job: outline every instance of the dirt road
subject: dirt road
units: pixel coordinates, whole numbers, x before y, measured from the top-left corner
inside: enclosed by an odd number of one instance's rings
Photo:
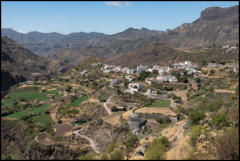
[[[107,104],[109,104],[111,99],[113,96],[111,96],[111,97],[110,96],[106,102],[104,102],[104,107],[107,111],[110,116],[112,113],[107,106]]]
[[[77,130],[73,132],[74,134],[83,138],[89,141],[90,143],[90,145],[96,153],[100,153],[100,152],[97,147],[93,140],[86,136],[82,135],[78,133],[80,130],[83,130],[81,129],[79,130]]]

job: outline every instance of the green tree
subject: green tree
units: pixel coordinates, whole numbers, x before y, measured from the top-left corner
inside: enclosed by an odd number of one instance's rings
[[[191,125],[195,125],[199,124],[200,121],[206,117],[204,113],[201,111],[193,111],[195,112],[191,112],[189,118],[190,123]]]
[[[142,81],[146,80],[144,79],[147,78],[151,73],[150,72],[142,71],[139,76],[138,79],[138,80]]]

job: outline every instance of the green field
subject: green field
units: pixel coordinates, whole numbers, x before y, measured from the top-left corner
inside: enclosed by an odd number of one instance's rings
[[[147,107],[169,107],[170,105],[170,100],[155,100],[152,104]]]
[[[72,102],[65,106],[68,107],[75,107],[79,106],[80,103],[84,101],[89,99],[88,96],[83,96],[77,99],[73,102]]]
[[[18,112],[5,116],[6,117],[14,118],[19,119],[23,118],[21,117],[29,116],[30,115],[29,110],[26,109],[26,110]]]
[[[47,126],[49,124],[55,123],[53,121],[48,114],[44,114],[42,115],[38,115],[33,117],[34,120],[39,123],[45,126]]]
[[[39,114],[43,112],[47,109],[48,109],[49,105],[42,105],[44,106],[40,106],[35,108],[28,108],[22,111],[17,112],[6,116],[4,117],[9,117],[13,118],[20,119],[23,117],[28,116],[32,114]]]
[[[40,106],[38,107],[33,109],[32,112],[35,114],[39,114],[43,112],[47,109],[48,109],[49,105],[42,105],[44,106]]]
[[[35,91],[28,91],[26,92],[17,92],[9,94],[8,98],[3,99],[1,103],[2,103],[1,107],[12,106],[13,106],[14,102],[16,102],[20,103],[20,99],[23,98],[27,100],[32,100],[36,99],[40,101],[51,99],[44,93],[42,93]]]

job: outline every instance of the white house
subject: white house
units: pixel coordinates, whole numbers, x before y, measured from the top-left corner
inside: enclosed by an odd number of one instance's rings
[[[160,75],[158,76],[157,76],[156,80],[158,81],[165,82],[163,81],[168,81],[168,76],[164,75]]]
[[[127,75],[129,76],[124,77],[130,81],[132,81],[135,77],[131,75]]]
[[[153,69],[150,68],[146,71],[150,72],[153,72]]]
[[[126,67],[125,66],[122,70],[122,73],[129,73],[130,71],[130,69]]]
[[[221,48],[227,49],[231,46],[230,45],[226,45]]]
[[[169,66],[165,67],[160,67],[158,71],[159,74],[161,74],[169,72],[170,70]]]
[[[147,89],[147,90],[145,94],[147,95],[151,95],[151,89]]]
[[[152,91],[151,89],[147,89],[146,93],[144,94],[149,95],[157,95],[157,91]]]
[[[147,66],[145,66],[139,65],[141,66],[137,66],[137,73],[141,73],[142,71],[146,71],[147,70]]]
[[[105,70],[102,72],[107,73],[111,72],[109,71],[111,70]]]
[[[136,92],[138,92],[138,91],[142,86],[140,84],[136,83],[130,83],[129,85],[129,89],[126,91],[129,92],[133,94]]]
[[[176,77],[174,76],[169,76],[168,79],[169,82],[174,83],[172,82],[177,82],[178,81]]]
[[[86,69],[82,71],[79,73],[82,75],[87,73],[87,70]]]

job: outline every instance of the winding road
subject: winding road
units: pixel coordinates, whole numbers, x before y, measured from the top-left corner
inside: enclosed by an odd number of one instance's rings
[[[106,102],[104,102],[104,107],[107,111],[110,116],[112,113],[107,106],[108,103],[109,105],[110,99],[114,96],[111,96],[111,98],[110,96]]]
[[[100,152],[97,147],[93,140],[86,136],[82,135],[78,133],[79,131],[83,129],[79,129],[79,130],[77,130],[73,132],[74,134],[83,138],[89,141],[90,143],[90,145],[96,153],[100,153]]]

